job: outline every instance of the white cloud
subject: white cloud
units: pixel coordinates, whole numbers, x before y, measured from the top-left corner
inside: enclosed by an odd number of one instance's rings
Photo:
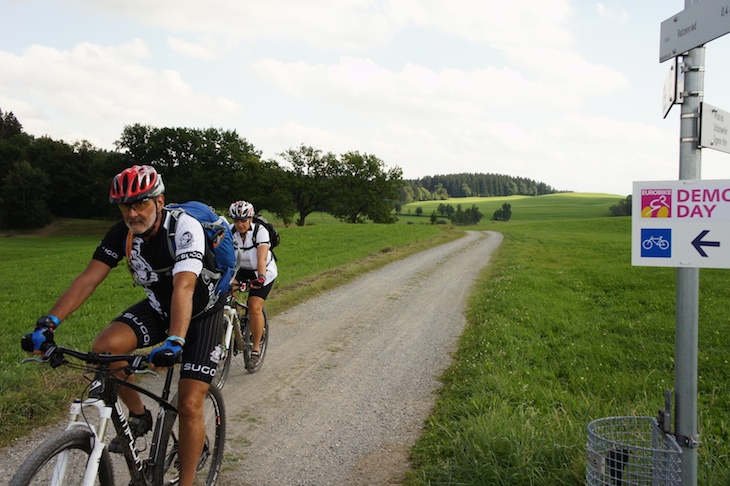
[[[512,49],[509,56],[515,66],[525,66],[525,72],[534,75],[530,78],[511,67],[498,68],[491,66],[467,71],[452,69],[434,70],[424,66],[406,64],[398,71],[388,70],[369,59],[341,57],[338,64],[312,65],[303,62],[285,63],[271,58],[252,63],[253,71],[269,85],[275,86],[288,95],[300,99],[316,99],[351,110],[407,119],[428,117],[475,118],[493,113],[497,109],[505,110],[536,109],[543,107],[568,109],[579,107],[586,95],[618,92],[628,88],[629,82],[625,76],[605,66],[592,64],[572,53],[539,48],[535,50]]]
[[[183,56],[195,59],[204,60],[216,60],[221,58],[222,54],[218,46],[208,46],[201,43],[192,43],[176,37],[168,36],[167,39],[167,43],[172,50]]]
[[[130,43],[108,47],[83,42],[70,50],[62,50],[36,45],[29,47],[20,55],[0,51],[0,90],[14,94],[6,97],[7,103],[29,133],[40,133],[68,141],[84,138],[105,148],[111,148],[111,143],[118,138],[125,124],[141,123],[177,125],[196,121],[195,126],[222,115],[236,113],[238,105],[230,99],[196,93],[175,70],[154,71],[143,63],[151,56],[147,47],[141,40],[134,40]],[[26,113],[25,107],[37,107]],[[47,123],[52,117],[56,123]]]
[[[629,15],[627,11],[620,7],[610,7],[602,3],[596,3],[595,8],[596,12],[602,17],[612,20],[617,20],[624,23],[629,21]]]
[[[402,25],[388,13],[389,2],[377,0],[311,0],[304,2],[296,0],[271,0],[264,2],[233,2],[226,0],[212,0],[205,2],[193,0],[158,0],[154,2],[139,0],[113,1],[77,0],[90,8],[137,19],[143,24],[155,27],[161,27],[168,31],[218,35],[222,37],[245,39],[267,39],[303,41],[308,44],[325,48],[335,46],[340,49],[364,49],[368,47],[383,45]]]
[[[425,14],[425,20],[418,21],[442,31],[473,41],[484,42],[500,46],[532,46],[539,45],[562,46],[569,45],[572,41],[568,23],[572,14],[569,0],[513,0],[508,2],[495,0],[452,0],[447,2],[440,0],[423,0],[420,4]]]
[[[176,32],[201,33],[241,39],[269,39],[302,41],[312,46],[356,51],[382,46],[401,30],[409,25],[429,28],[472,41],[489,43],[495,45],[540,45],[565,46],[573,42],[568,23],[572,14],[569,0],[513,0],[509,2],[493,0],[325,0],[270,0],[266,2],[232,2],[228,0],[211,0],[204,2],[193,0],[128,0],[121,2],[110,0],[76,0],[90,8],[137,19],[144,24]]]

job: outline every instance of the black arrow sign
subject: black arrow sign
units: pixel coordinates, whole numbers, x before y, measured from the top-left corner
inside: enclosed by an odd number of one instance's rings
[[[720,241],[701,241],[709,232],[709,230],[703,230],[692,242],[692,244],[698,252],[702,257],[708,257],[707,253],[702,249],[702,246],[720,247]]]

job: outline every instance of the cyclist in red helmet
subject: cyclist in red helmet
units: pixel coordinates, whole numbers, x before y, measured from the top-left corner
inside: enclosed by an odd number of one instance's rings
[[[156,202],[154,198],[163,194],[165,187],[161,177],[153,167],[136,165],[121,172],[113,179],[109,197],[110,203],[119,205],[124,215],[124,208],[132,208],[139,214],[141,209],[152,201]],[[143,236],[150,233],[154,228],[160,215],[160,211],[153,211],[154,221],[143,221],[138,218],[130,218],[128,225],[133,234]],[[164,196],[161,202],[164,206]]]
[[[129,270],[143,287],[147,297],[119,314],[97,337],[93,346],[94,351],[116,354],[127,354],[136,349],[164,343],[150,352],[149,359],[154,366],[172,366],[182,354],[179,385],[179,420],[180,485],[191,485],[203,448],[205,429],[202,413],[205,396],[216,369],[215,348],[223,332],[223,300],[210,304],[214,285],[202,274],[205,251],[205,236],[201,223],[185,213],[178,217],[175,234],[175,254],[173,258],[168,248],[170,213],[165,209],[164,184],[161,176],[152,166],[136,165],[122,171],[113,179],[109,196],[110,202],[118,205],[122,219],[109,230],[100,243],[88,265],[46,315],[38,320],[34,331],[26,335],[21,342],[24,350],[37,353],[52,345],[54,332],[61,322],[79,307],[128,253]],[[129,409],[131,426],[136,437],[144,435],[152,428],[151,412],[145,409],[138,393],[127,387],[120,387],[119,395]],[[112,440],[108,448],[113,452],[121,452],[120,441]]]

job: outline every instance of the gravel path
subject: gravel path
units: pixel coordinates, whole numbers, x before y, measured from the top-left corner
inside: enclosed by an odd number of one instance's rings
[[[433,405],[439,384],[437,378],[450,363],[455,344],[466,322],[463,313],[467,297],[478,274],[503,239],[497,232],[468,232],[465,237],[398,261],[271,318],[271,344],[262,370],[252,375],[246,372],[240,359],[234,362],[223,392],[227,411],[226,455],[219,484],[224,486],[267,485],[323,486],[328,485],[398,485],[408,467],[407,453],[421,432],[422,424]],[[0,477],[9,478],[27,452],[16,448],[1,451]],[[28,448],[52,431],[41,431],[28,441]],[[120,477],[116,484],[126,484]]]

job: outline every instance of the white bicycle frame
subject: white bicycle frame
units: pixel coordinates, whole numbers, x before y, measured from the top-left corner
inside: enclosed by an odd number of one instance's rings
[[[111,407],[105,405],[101,399],[91,398],[81,402],[77,400],[72,403],[70,410],[70,422],[65,430],[84,429],[88,429],[91,433],[93,437],[93,446],[85,472],[82,486],[93,486],[96,479],[101,458],[105,445],[102,439],[105,434],[107,426],[111,417],[112,411]],[[51,485],[55,486],[63,484],[69,451],[65,451],[58,455],[58,456]],[[98,428],[98,432],[94,425],[86,422],[78,421],[78,417],[81,415],[82,409],[87,407],[93,407],[97,409],[100,417]]]
[[[224,313],[226,325],[225,336],[224,334],[223,344],[227,352],[230,352],[231,346],[231,339],[233,332],[233,310],[231,306],[225,304],[224,309]]]
[[[238,346],[239,350],[243,349],[244,343],[240,332],[235,333],[234,324],[234,309],[228,305],[224,305],[224,314],[226,325],[226,327],[223,344],[228,354],[232,349],[232,338],[235,338]]]
[[[93,444],[81,486],[93,486],[97,477],[101,459],[106,443],[103,439],[112,415],[112,407],[106,405],[102,399],[96,398],[89,398],[83,401],[75,400],[70,406],[70,421],[65,430],[85,429],[89,431],[92,435]],[[64,451],[58,455],[51,484],[53,486],[60,486],[64,484],[65,473],[69,451]],[[92,407],[96,408],[99,415],[99,422],[97,427],[85,421],[78,420],[82,413],[83,409]],[[124,429],[124,434],[129,437],[133,437],[128,421],[122,410],[118,400],[115,404],[119,415],[122,419],[122,425]],[[132,455],[139,471],[143,469],[143,462],[136,449],[132,449]]]

